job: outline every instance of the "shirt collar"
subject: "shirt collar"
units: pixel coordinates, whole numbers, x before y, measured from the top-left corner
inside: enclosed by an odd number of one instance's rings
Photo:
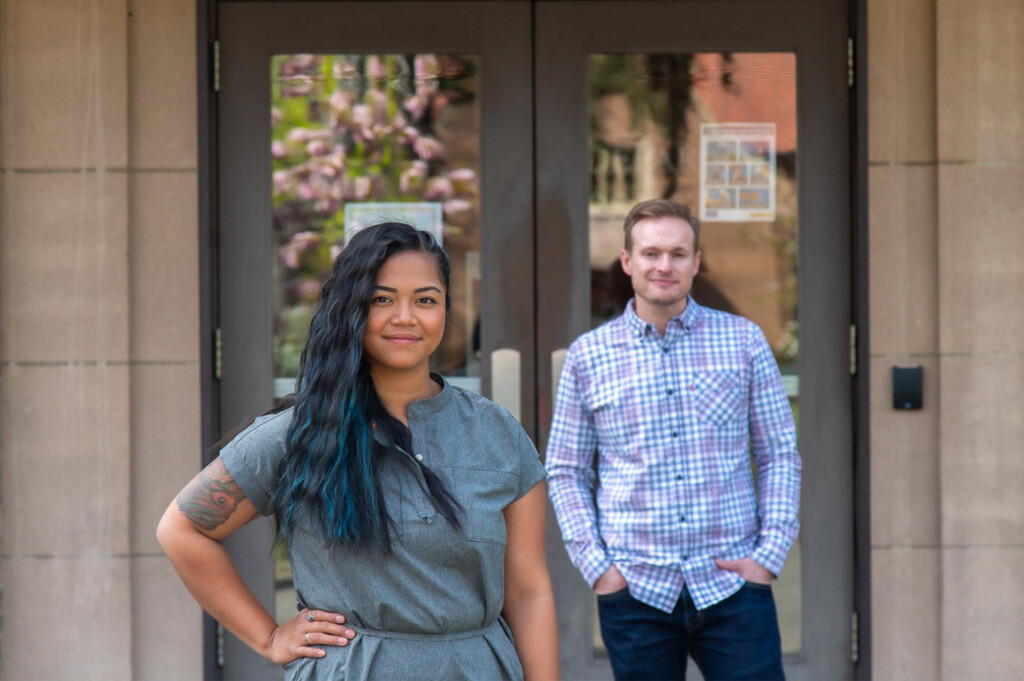
[[[681,314],[669,320],[668,328],[675,326],[687,332],[695,328],[704,314],[704,308],[698,304],[689,294],[686,308]],[[635,338],[642,339],[650,331],[654,331],[654,325],[639,318],[636,313],[634,307],[635,298],[631,298],[624,309],[623,317],[630,332]]]

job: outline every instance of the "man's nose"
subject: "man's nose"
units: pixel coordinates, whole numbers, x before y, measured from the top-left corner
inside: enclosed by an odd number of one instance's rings
[[[671,254],[663,254],[659,256],[656,262],[656,267],[661,271],[669,271],[671,268]]]

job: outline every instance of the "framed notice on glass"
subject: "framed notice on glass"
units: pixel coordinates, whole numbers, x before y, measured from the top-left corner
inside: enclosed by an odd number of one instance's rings
[[[431,233],[439,245],[443,245],[443,217],[442,204],[438,202],[349,202],[344,205],[344,221],[345,243],[349,242],[354,234],[365,227],[388,221],[405,222],[418,229]]]
[[[776,163],[776,129],[774,123],[721,123],[700,125],[700,219],[707,222],[730,222],[773,221],[775,217]]]

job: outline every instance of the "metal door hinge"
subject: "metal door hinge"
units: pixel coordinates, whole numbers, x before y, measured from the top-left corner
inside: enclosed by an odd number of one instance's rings
[[[859,621],[858,614],[856,611],[851,614],[851,661],[854,665],[859,662]]]
[[[855,324],[851,324],[849,328],[849,371],[851,376],[856,376],[858,369],[858,362],[857,358],[858,352],[858,338],[857,327]]]
[[[220,49],[219,40],[215,40],[212,45],[211,56],[211,74],[212,88],[214,92],[219,92],[220,88]]]
[[[220,327],[217,327],[214,331],[214,377],[218,380],[222,378],[222,362],[223,358],[222,349],[222,332]]]
[[[851,89],[854,85],[855,79],[854,43],[854,39],[852,37],[847,39],[847,84]]]

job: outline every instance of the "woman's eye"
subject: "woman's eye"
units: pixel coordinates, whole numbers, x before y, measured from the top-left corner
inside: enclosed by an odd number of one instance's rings
[[[420,304],[429,305],[433,305],[437,302],[434,298],[430,297],[424,297],[419,300]]]
[[[375,304],[383,304],[389,302],[389,299],[385,296],[377,296],[371,301]]]

